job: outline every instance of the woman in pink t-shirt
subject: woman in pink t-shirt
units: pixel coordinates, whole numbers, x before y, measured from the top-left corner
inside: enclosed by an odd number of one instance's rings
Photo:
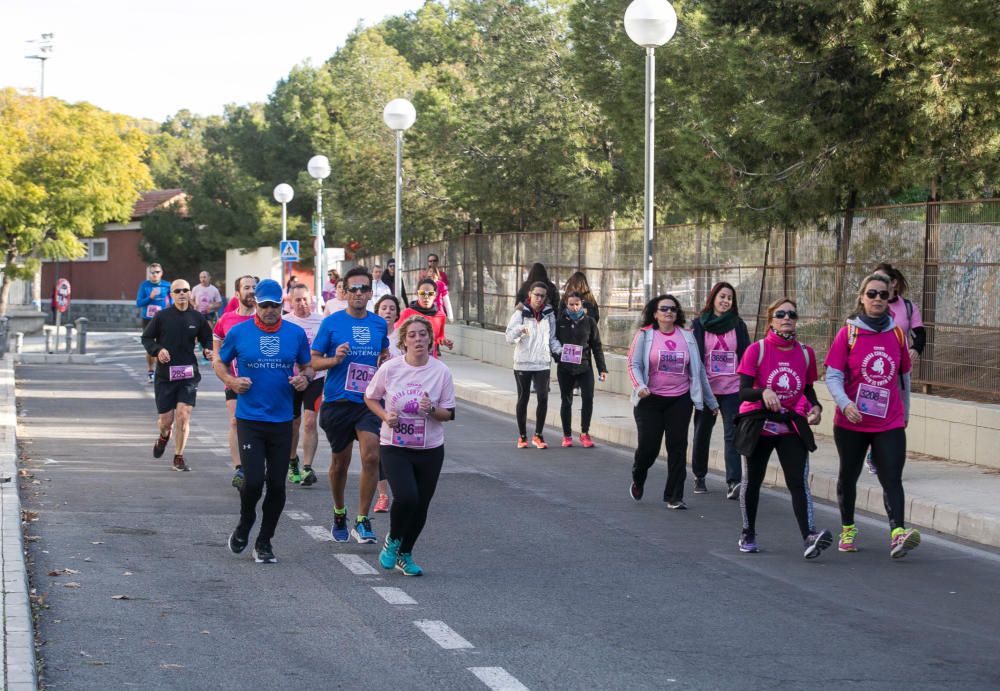
[[[389,530],[378,561],[384,570],[395,568],[408,576],[422,576],[422,570],[412,559],[412,549],[426,522],[428,508],[436,487],[444,459],[444,422],[454,419],[456,407],[453,380],[449,369],[439,360],[429,356],[434,334],[430,322],[422,316],[416,314],[406,319],[399,328],[398,345],[405,355],[387,361],[380,366],[365,392],[365,403],[383,422],[380,433],[380,461],[393,493]]]
[[[889,311],[896,325],[906,334],[912,361],[922,354],[926,344],[926,332],[919,306],[905,297],[909,290],[909,284],[902,271],[886,262],[882,262],[876,268],[876,273],[881,273],[890,278],[890,288]]]
[[[826,359],[826,383],[838,409],[834,421],[834,438],[840,458],[837,492],[842,521],[839,551],[855,553],[857,533],[854,517],[857,482],[869,447],[879,482],[883,489],[890,527],[890,553],[893,558],[902,557],[920,544],[920,534],[915,528],[906,529],[904,522],[905,497],[902,482],[902,472],[906,458],[906,428],[909,403],[911,359],[904,331],[894,323],[888,309],[891,279],[887,275],[876,273],[865,278],[861,285],[855,310],[833,340]]]
[[[813,522],[812,498],[808,488],[809,472],[807,441],[815,449],[808,426],[819,424],[822,410],[812,386],[817,378],[815,353],[810,347],[798,342],[796,332],[799,318],[796,302],[783,296],[771,303],[767,310],[769,328],[765,338],[750,345],[746,350],[739,366],[741,404],[738,425],[755,420],[752,448],[740,447],[746,457],[746,471],[742,478],[740,502],[743,520],[743,530],[738,544],[741,552],[753,553],[758,551],[755,526],[761,486],[771,454],[776,451],[792,501],[792,506],[804,544],[804,558],[813,559],[832,544],[832,534],[826,530],[817,530]]]

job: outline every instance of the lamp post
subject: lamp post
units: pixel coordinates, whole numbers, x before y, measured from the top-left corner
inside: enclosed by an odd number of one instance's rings
[[[43,33],[39,36],[41,38],[27,41],[30,46],[29,50],[30,54],[24,56],[27,59],[34,59],[39,61],[40,65],[40,97],[44,98],[45,61],[50,58],[54,48],[53,43],[54,33]]]
[[[281,224],[282,232],[281,238],[283,242],[287,240],[287,204],[294,198],[294,191],[292,187],[286,183],[280,183],[273,189],[273,196],[275,200],[281,204],[282,210]],[[286,264],[282,259],[281,263],[282,273],[281,277],[283,286],[285,285],[286,277]]]
[[[402,154],[403,132],[408,129],[415,123],[416,113],[414,106],[408,100],[400,98],[391,100],[384,108],[383,117],[385,124],[395,133],[396,147],[395,176],[395,247],[396,269],[394,277],[394,295],[401,296],[402,284],[402,272],[406,266],[401,250],[402,187]]]
[[[626,33],[633,42],[645,48],[646,52],[645,83],[645,146],[644,239],[644,293],[647,301],[653,298],[653,244],[655,216],[654,211],[653,173],[654,163],[654,134],[655,48],[668,42],[675,33],[677,22],[676,12],[667,0],[634,0],[625,11],[624,22]]]
[[[314,281],[315,293],[318,297],[317,304],[322,296],[325,245],[323,216],[322,211],[322,183],[330,174],[331,170],[328,158],[322,155],[315,155],[308,161],[307,168],[309,175],[317,181],[317,228],[315,246],[315,272]]]

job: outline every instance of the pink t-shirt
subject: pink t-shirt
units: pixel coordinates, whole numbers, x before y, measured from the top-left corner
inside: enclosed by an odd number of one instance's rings
[[[380,444],[406,448],[427,449],[439,447],[444,444],[443,423],[432,418],[423,416],[418,409],[420,399],[426,394],[436,408],[456,408],[453,380],[450,370],[439,360],[431,357],[423,367],[412,367],[402,356],[386,361],[376,372],[365,392],[365,397],[374,400],[384,400],[386,411],[399,413],[400,425],[396,430],[383,423],[380,432]]]
[[[907,336],[909,346],[909,332],[911,329],[924,326],[920,310],[916,304],[911,302],[912,308],[912,317],[908,318],[904,299],[901,297],[889,303],[889,309],[895,325],[900,327]]]
[[[782,411],[793,411],[805,416],[812,406],[804,395],[805,388],[817,380],[817,374],[815,353],[809,346],[805,346],[809,352],[809,365],[807,369],[802,346],[797,342],[791,343],[791,348],[787,350],[772,341],[767,342],[764,348],[764,355],[759,368],[757,364],[761,345],[760,341],[751,344],[745,352],[738,369],[738,374],[754,377],[754,388],[770,388],[777,395],[782,407]],[[774,436],[793,433],[792,429],[785,423],[766,421],[761,434]],[[740,405],[739,413],[745,413],[764,408],[763,401],[745,402]]]
[[[856,431],[876,432],[905,427],[905,412],[902,396],[900,376],[910,371],[911,363],[908,348],[902,347],[898,335],[893,331],[878,333],[859,328],[853,348],[848,348],[849,337],[846,325],[837,334],[828,352],[825,365],[845,372],[845,392],[862,414],[862,421],[856,424],[850,422],[838,408],[835,414],[834,426]]]
[[[231,311],[223,314],[217,323],[213,330],[214,338],[219,341],[224,341],[227,333],[235,325],[254,318],[254,314],[242,315],[235,311]],[[233,377],[239,376],[237,371],[236,360],[235,358],[230,365],[230,370]]]
[[[210,312],[210,306],[216,302],[221,304],[222,300],[221,295],[216,287],[212,285],[206,286],[199,283],[192,288],[191,292],[194,303],[199,312],[206,314]]]
[[[311,345],[320,326],[324,318],[323,315],[316,313],[311,313],[306,317],[299,317],[292,313],[284,314],[282,319],[299,326],[305,331],[309,344]],[[320,379],[326,376],[327,370],[317,372],[314,379]],[[297,365],[294,370],[297,374],[298,369]]]
[[[648,388],[651,393],[661,396],[673,397],[682,395],[690,390],[689,364],[688,360],[690,356],[686,342],[680,329],[676,327],[672,333],[666,335],[657,329],[653,329],[653,339],[650,350],[648,373]]]
[[[710,333],[706,331],[704,335],[705,355],[705,367],[711,390],[715,395],[727,395],[737,393],[739,389],[739,376],[737,372],[738,363],[736,351],[737,338],[735,329],[720,335]]]

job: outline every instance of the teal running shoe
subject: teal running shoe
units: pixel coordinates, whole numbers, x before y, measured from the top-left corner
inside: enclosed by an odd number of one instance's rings
[[[393,539],[387,534],[384,542],[384,546],[379,555],[379,562],[381,567],[386,570],[391,570],[397,562],[398,556],[398,551],[402,540]]]
[[[400,571],[406,576],[422,576],[423,572],[422,568],[414,562],[411,553],[399,553],[396,562],[396,570]]]

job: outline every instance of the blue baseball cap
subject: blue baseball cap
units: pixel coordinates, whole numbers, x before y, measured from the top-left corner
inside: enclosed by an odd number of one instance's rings
[[[255,290],[256,303],[269,302],[277,304],[282,304],[283,296],[281,287],[274,279],[265,279],[258,283]]]

